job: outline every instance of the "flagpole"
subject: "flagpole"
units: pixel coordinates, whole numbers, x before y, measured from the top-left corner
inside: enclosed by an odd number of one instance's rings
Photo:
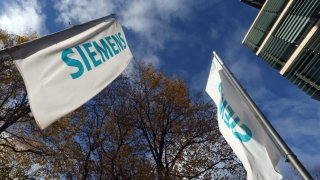
[[[293,166],[303,179],[308,179],[312,180],[313,178],[298,159],[296,155],[295,155],[284,141],[271,124],[268,120],[263,114],[248,94],[240,84],[229,69],[224,64],[215,51],[213,53],[216,58],[225,71],[228,77],[234,84],[239,91],[249,104],[258,116],[263,126],[269,134],[277,144],[280,149],[284,154],[286,159],[286,162],[288,162]]]

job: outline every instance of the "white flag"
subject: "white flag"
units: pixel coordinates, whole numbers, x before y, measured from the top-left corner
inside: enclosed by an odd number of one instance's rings
[[[242,162],[247,172],[247,179],[253,180],[266,179],[270,180],[281,179],[282,176],[280,175],[276,166],[281,156],[281,154],[277,147],[273,142],[263,127],[262,127],[256,114],[243,96],[239,91],[224,69],[219,62],[221,62],[215,53],[212,64],[206,90],[217,106],[217,111],[219,128],[222,134],[235,153]]]
[[[26,85],[30,106],[35,119],[42,130],[61,117],[75,110],[96,95],[117,77],[126,67],[132,58],[132,56],[122,29],[120,25],[116,20],[115,16],[110,16],[99,19],[35,40],[22,45],[5,50],[11,57],[14,61],[20,72]]]

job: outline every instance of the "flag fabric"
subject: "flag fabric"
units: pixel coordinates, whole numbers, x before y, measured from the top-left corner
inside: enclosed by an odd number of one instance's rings
[[[2,54],[9,54],[22,75],[27,90],[29,101],[33,116],[41,129],[45,128],[58,119],[79,107],[96,95],[117,77],[126,67],[132,58],[131,53],[121,26],[116,20],[115,15],[111,15],[81,25],[75,26],[69,29],[5,50]]]
[[[223,63],[214,52],[214,56],[206,88],[206,91],[214,101],[217,107],[218,122],[220,131],[226,140],[243,164],[247,172],[247,179],[257,180],[258,179],[271,179],[269,180],[281,179],[281,175],[276,165],[281,157],[281,153],[266,131],[260,123],[257,115],[241,93],[230,76],[221,64]]]

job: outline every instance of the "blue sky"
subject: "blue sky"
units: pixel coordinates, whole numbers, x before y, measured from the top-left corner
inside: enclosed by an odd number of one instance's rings
[[[71,26],[114,13],[118,15],[120,23],[123,25],[129,45],[136,59],[142,60],[152,63],[158,68],[170,75],[174,75],[183,78],[188,84],[192,92],[204,91],[212,58],[212,50],[216,51],[229,67],[281,135],[306,167],[320,166],[320,102],[312,99],[299,89],[284,78],[276,71],[241,44],[242,39],[259,11],[236,0],[198,0],[194,1],[172,0],[94,0],[49,0],[45,1],[29,0],[0,1],[0,28],[6,29],[10,32],[19,34],[36,31],[41,36],[65,29]],[[288,171],[289,166],[281,165],[283,171]]]

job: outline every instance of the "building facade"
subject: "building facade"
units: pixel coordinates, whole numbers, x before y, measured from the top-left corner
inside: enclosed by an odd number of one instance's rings
[[[280,74],[300,88],[314,99],[320,100],[320,19],[320,0],[259,0],[241,0],[245,3],[261,10],[258,14],[243,40],[242,43],[251,50],[255,52],[257,56],[264,60],[274,68],[279,70]]]

